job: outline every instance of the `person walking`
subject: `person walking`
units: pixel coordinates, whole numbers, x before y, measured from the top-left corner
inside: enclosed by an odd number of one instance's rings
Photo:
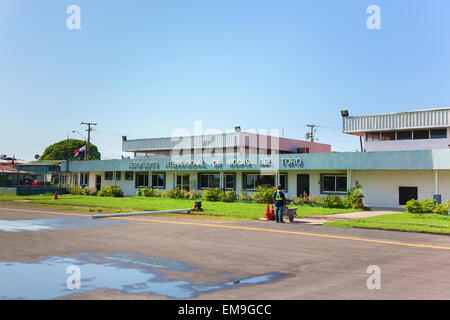
[[[283,208],[286,202],[286,199],[284,193],[280,190],[282,190],[282,186],[278,184],[277,190],[273,193],[273,197],[275,206],[275,217],[276,223],[284,223],[283,216]]]

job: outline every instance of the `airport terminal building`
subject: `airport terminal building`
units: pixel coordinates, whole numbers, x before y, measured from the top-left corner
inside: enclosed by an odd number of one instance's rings
[[[122,151],[133,153],[133,159],[85,161],[71,161],[62,165],[61,171],[67,173],[75,185],[97,188],[114,184],[122,187],[125,195],[136,195],[137,188],[150,187],[165,190],[180,188],[201,190],[218,187],[227,190],[254,192],[259,185],[275,186],[281,184],[288,198],[305,193],[312,195],[345,194],[347,189],[359,182],[364,188],[366,207],[399,207],[412,198],[422,199],[435,197],[443,202],[450,201],[450,108],[353,117],[343,113],[343,133],[359,135],[364,143],[363,152],[332,153],[329,145],[239,131],[221,134],[168,138],[129,140],[123,136]]]

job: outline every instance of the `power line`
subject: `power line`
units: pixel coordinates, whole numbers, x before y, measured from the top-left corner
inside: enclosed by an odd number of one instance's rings
[[[318,139],[315,138],[316,129],[315,129],[317,126],[318,125],[310,124],[305,125],[309,128],[309,133],[308,131],[305,135],[306,139],[309,139],[311,143]]]

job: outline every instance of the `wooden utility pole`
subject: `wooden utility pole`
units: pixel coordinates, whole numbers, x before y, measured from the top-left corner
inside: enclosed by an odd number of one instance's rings
[[[93,123],[87,122],[89,123],[82,122],[81,125],[87,125],[88,127],[88,129],[86,130],[88,133],[88,139],[86,149],[85,160],[89,160],[90,150],[90,134],[93,129],[90,127],[97,125],[97,123]]]

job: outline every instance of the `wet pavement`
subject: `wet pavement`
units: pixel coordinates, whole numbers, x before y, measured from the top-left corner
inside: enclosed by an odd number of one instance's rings
[[[71,217],[69,218],[57,218],[41,219],[19,220],[0,220],[0,231],[9,232],[34,231],[35,232],[45,230],[57,230],[75,228],[94,227],[127,223],[126,221],[112,220],[94,220],[90,218],[86,217],[77,217],[73,218]]]
[[[16,262],[10,261],[0,262],[0,299],[55,299],[75,295],[83,294],[98,290],[117,290],[124,294],[148,294],[162,296],[175,299],[182,299],[193,298],[201,294],[219,290],[224,290],[238,287],[268,283],[283,278],[282,274],[275,273],[267,274],[240,279],[231,279],[226,282],[221,282],[207,285],[181,279],[165,278],[170,270],[189,272],[197,269],[181,262],[153,257],[127,253],[104,256],[86,253],[79,253],[72,257],[61,257],[57,256],[49,257],[30,262]],[[75,289],[74,266],[78,267],[80,287]]]
[[[242,300],[247,299],[450,299],[450,236],[376,230],[327,227],[298,223],[283,225],[258,221],[235,221],[195,219],[191,217],[162,217],[152,216],[94,221],[89,212],[61,211],[51,208],[5,205],[0,207],[0,220],[18,222],[20,226],[3,224],[4,231],[0,230],[0,298],[5,299],[208,299]],[[381,290],[370,290],[367,286],[368,266],[378,266],[381,271]],[[81,289],[68,290],[67,281],[74,274],[66,273],[71,265],[81,268]],[[35,221],[43,220],[47,222],[40,224]],[[31,224],[24,227],[24,221]]]

